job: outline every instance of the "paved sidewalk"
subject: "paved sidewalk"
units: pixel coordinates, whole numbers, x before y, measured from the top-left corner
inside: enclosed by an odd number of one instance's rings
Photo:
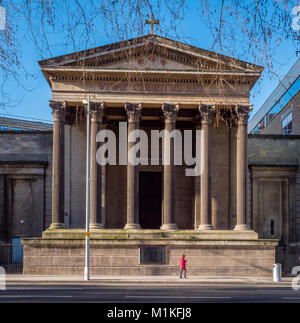
[[[41,284],[47,283],[53,284],[57,283],[62,284],[84,284],[107,285],[109,284],[114,285],[204,285],[208,284],[215,285],[253,285],[286,286],[291,287],[292,277],[283,277],[281,282],[274,283],[271,278],[261,277],[213,277],[215,276],[189,277],[186,279],[180,279],[179,277],[169,276],[91,276],[90,282],[84,281],[83,276],[44,276],[22,275],[12,275],[8,274],[5,281],[9,284],[20,284],[24,283]]]

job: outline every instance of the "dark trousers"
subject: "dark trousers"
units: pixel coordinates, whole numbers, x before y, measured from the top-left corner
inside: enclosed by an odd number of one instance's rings
[[[184,276],[186,279],[186,268],[182,268],[180,273],[180,277],[182,277],[182,273],[184,272]]]

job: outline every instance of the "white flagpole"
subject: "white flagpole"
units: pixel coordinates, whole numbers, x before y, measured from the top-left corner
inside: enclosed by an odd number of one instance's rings
[[[90,280],[90,234],[89,230],[90,214],[90,95],[88,95],[87,116],[87,147],[86,154],[87,152],[86,159],[86,222],[85,243],[85,259],[84,276],[84,280]]]

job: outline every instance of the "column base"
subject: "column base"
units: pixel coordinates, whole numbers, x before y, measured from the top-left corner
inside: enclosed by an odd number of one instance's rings
[[[160,228],[160,230],[169,231],[173,231],[178,229],[176,224],[163,224]]]
[[[141,228],[142,227],[138,224],[132,223],[128,224],[126,224],[124,228],[126,230],[140,230]]]
[[[209,224],[200,224],[198,228],[198,230],[202,231],[209,230],[214,230],[214,229],[213,225]]]
[[[90,230],[103,229],[106,227],[102,224],[98,223],[93,223],[91,224],[90,225]]]
[[[52,223],[49,228],[49,230],[51,230],[64,229],[65,227],[66,226],[62,223]]]
[[[234,229],[234,231],[245,231],[250,230],[249,226],[245,224],[237,224]]]

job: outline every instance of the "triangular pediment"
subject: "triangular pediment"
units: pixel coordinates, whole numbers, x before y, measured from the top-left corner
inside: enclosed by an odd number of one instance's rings
[[[141,53],[141,55],[125,58],[121,60],[117,60],[116,62],[103,64],[100,66],[104,69],[111,70],[128,70],[132,71],[136,70],[153,71],[196,71],[196,67],[190,64],[186,63],[186,64],[178,62],[174,59],[171,59],[158,54]]]
[[[155,35],[149,35],[142,37],[111,44],[87,50],[45,60],[38,62],[43,70],[53,70],[62,68],[67,71],[69,69],[83,69],[115,71],[144,71],[195,72],[228,72],[233,71],[236,73],[251,73],[260,74],[263,69],[259,66],[252,64],[229,57],[195,47],[159,36]]]

